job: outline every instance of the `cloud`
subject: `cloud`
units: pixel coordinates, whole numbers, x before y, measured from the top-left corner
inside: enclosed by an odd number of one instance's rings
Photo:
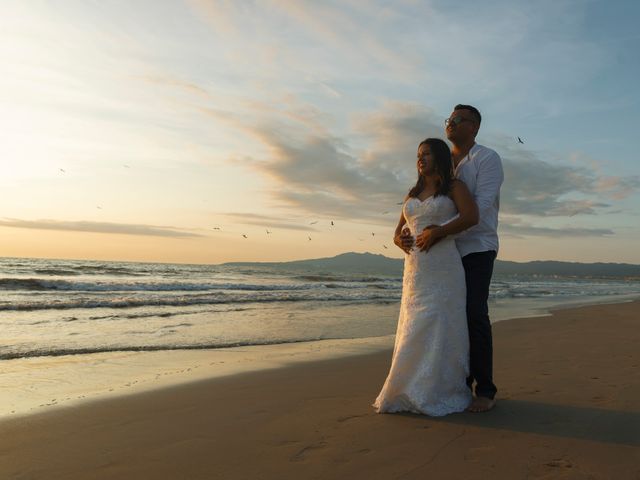
[[[283,218],[279,216],[272,216],[247,213],[237,212],[235,213],[230,213],[222,214],[235,224],[253,225],[262,226],[266,228],[275,228],[291,230],[316,231],[315,229],[305,223],[307,219],[301,219],[295,223],[292,221],[283,221]]]
[[[614,200],[621,200],[629,196],[640,189],[640,176],[635,175],[624,177],[614,176],[603,176],[598,179],[595,186],[595,190],[598,192],[608,193]]]
[[[524,152],[519,155],[511,154],[503,158],[503,164],[505,176],[504,186],[501,192],[501,208],[505,213],[541,216],[565,216],[579,214],[595,214],[598,208],[605,208],[610,204],[589,199],[576,200],[568,198],[568,195],[577,193],[587,195],[593,192],[597,178],[587,169],[575,166],[553,165],[535,157],[529,152]]]
[[[210,27],[215,38],[225,42],[226,57],[243,64],[249,52],[253,58],[252,63],[258,63],[269,71],[277,69],[286,72],[293,69],[307,72],[312,69],[317,71],[332,70],[330,65],[338,61],[350,66],[354,73],[384,68],[387,74],[406,78],[417,73],[416,64],[420,58],[420,51],[404,48],[400,56],[396,41],[389,40],[399,36],[397,29],[392,36],[384,34],[393,26],[388,17],[377,17],[380,6],[370,8],[357,2],[327,2],[276,0],[261,2],[244,3],[228,1],[186,0],[186,4],[193,16]],[[336,91],[319,81],[318,85],[330,96],[335,97]],[[313,60],[309,56],[308,51],[314,51]]]
[[[527,236],[539,236],[556,238],[567,237],[599,237],[613,235],[615,232],[609,229],[597,228],[590,228],[568,227],[562,228],[540,227],[522,224],[517,224],[501,223],[499,226],[499,234],[519,238]]]
[[[203,237],[201,235],[177,229],[178,228],[163,226],[154,226],[138,224],[126,224],[102,222],[80,221],[63,221],[42,219],[33,221],[29,220],[11,219],[0,219],[0,227],[7,227],[46,230],[67,231],[85,232],[147,236],[178,238],[184,238]]]
[[[389,217],[380,217],[380,210],[399,210],[397,204],[415,182],[415,153],[418,143],[427,136],[443,137],[442,118],[430,109],[414,103],[400,102],[385,102],[379,109],[352,115],[349,130],[342,136],[330,135],[331,124],[320,130],[308,128],[308,124],[302,121],[292,124],[292,117],[272,112],[270,125],[252,124],[246,116],[221,112],[213,113],[261,142],[269,154],[264,158],[253,158],[246,160],[248,167],[270,178],[274,187],[270,193],[282,208],[288,207],[308,214],[350,219],[354,221],[388,223]],[[498,135],[488,137],[491,146],[501,154],[505,173],[505,180],[501,193],[501,210],[506,214],[539,217],[571,217],[577,215],[596,215],[611,207],[613,202],[638,190],[640,183],[636,177],[607,177],[599,175],[597,170],[559,159],[540,153],[514,146],[512,138]],[[585,229],[583,233],[601,235],[603,231]],[[531,229],[532,234],[544,231]]]
[[[282,205],[309,214],[387,223],[387,218],[379,219],[379,210],[389,210],[404,198],[408,190],[416,181],[415,156],[418,143],[427,136],[437,136],[437,132],[442,130],[442,121],[430,110],[414,104],[388,102],[377,112],[355,115],[352,120],[352,134],[347,136],[320,135],[318,131],[288,125],[284,119],[273,120],[269,126],[247,124],[236,115],[231,117],[217,113],[216,118],[224,118],[261,142],[270,154],[266,159],[254,159],[247,162],[250,168],[269,177],[276,186],[270,194]]]
[[[153,85],[172,87],[179,89],[191,94],[195,94],[202,97],[208,97],[211,95],[205,89],[193,82],[176,77],[169,74],[146,74],[142,75],[134,76],[134,78],[138,78],[143,81]]]
[[[597,167],[597,160],[588,159],[588,168],[580,164],[575,155],[563,159],[549,153],[539,153],[521,148],[514,148],[512,139],[492,135],[490,145],[500,153],[503,163],[505,179],[501,192],[501,209],[504,213],[539,216],[572,216],[577,214],[596,215],[611,207],[613,202],[624,199],[640,190],[640,177],[636,176],[621,177],[601,175]]]

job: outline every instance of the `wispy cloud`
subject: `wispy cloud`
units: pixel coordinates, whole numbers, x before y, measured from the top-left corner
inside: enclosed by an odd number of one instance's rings
[[[273,228],[291,230],[313,231],[316,229],[305,223],[308,221],[303,218],[294,219],[287,221],[280,216],[261,215],[257,214],[238,212],[233,213],[225,213],[220,215],[227,218],[232,225],[240,224],[262,226],[266,228]]]
[[[405,76],[416,73],[416,65],[420,59],[420,51],[405,49],[400,56],[393,37],[382,34],[390,27],[390,16],[379,15],[382,5],[369,8],[358,2],[326,2],[275,0],[251,4],[225,1],[203,0],[186,0],[187,5],[194,16],[209,26],[216,37],[225,40],[230,46],[227,56],[237,61],[247,53],[253,52],[257,63],[264,66],[270,63],[273,68],[291,69],[293,64],[305,71],[311,64],[306,52],[314,49],[320,56],[327,55],[325,66],[339,59],[358,71],[387,68],[387,75]],[[333,87],[326,91],[331,96],[336,93]],[[319,87],[326,87],[323,81],[317,81]],[[278,25],[278,29],[271,29],[271,25]],[[313,71],[321,71],[317,64]]]
[[[415,182],[415,153],[418,143],[427,136],[443,137],[442,118],[430,109],[414,103],[388,102],[379,109],[354,115],[349,130],[342,136],[324,135],[306,128],[304,121],[290,126],[291,118],[273,113],[271,125],[255,124],[240,115],[215,114],[261,142],[269,155],[265,158],[246,159],[248,167],[268,177],[274,186],[270,194],[280,205],[309,214],[331,216],[357,221],[388,223],[390,218],[380,216],[380,210],[393,209]],[[640,190],[640,181],[635,177],[618,177],[602,176],[594,169],[554,158],[554,164],[541,158],[542,154],[520,147],[514,147],[513,139],[497,135],[489,136],[490,145],[502,155],[505,179],[501,194],[501,207],[504,214],[534,217],[572,217],[578,215],[596,216],[606,211],[618,200]],[[561,231],[545,228],[520,226],[510,231],[533,235],[601,235],[611,233],[608,229],[572,228]],[[331,125],[323,130],[330,131]]]
[[[610,229],[600,228],[591,228],[569,227],[562,228],[540,227],[523,224],[513,224],[502,222],[499,228],[499,233],[512,237],[521,238],[531,236],[537,236],[557,238],[570,237],[598,237],[614,235],[614,231]]]
[[[155,226],[139,224],[130,224],[84,221],[64,221],[43,219],[39,220],[0,219],[0,227],[8,227],[29,229],[84,232],[102,233],[109,234],[121,234],[143,236],[182,238],[202,237],[202,235],[167,226]]]

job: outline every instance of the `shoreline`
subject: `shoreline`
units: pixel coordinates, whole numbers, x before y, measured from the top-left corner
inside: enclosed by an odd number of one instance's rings
[[[3,369],[0,375],[0,387],[4,393],[0,405],[0,421],[54,411],[60,408],[73,408],[88,402],[110,399],[184,385],[189,383],[279,368],[286,368],[296,364],[343,358],[392,350],[395,338],[395,333],[382,336],[319,340],[205,349],[184,349],[149,351],[119,351],[53,356],[44,356],[2,360]],[[606,298],[582,299],[560,305],[522,308],[521,314],[492,321],[492,325],[519,320],[535,319],[552,316],[556,311],[601,305],[618,305],[640,300],[637,295],[627,295],[625,299],[619,297],[605,303]],[[73,385],[66,380],[74,377]]]
[[[590,306],[556,311],[550,316],[499,322],[494,328],[495,368],[498,404],[492,412],[481,414],[460,413],[441,418],[410,414],[376,414],[370,405],[387,375],[391,353],[386,349],[351,356],[293,363],[287,366],[198,381],[89,402],[4,421],[0,449],[0,478],[94,479],[118,478],[191,479],[231,478],[414,479],[430,477],[442,479],[519,478],[637,478],[640,474],[640,370],[638,317],[640,301],[609,305]]]

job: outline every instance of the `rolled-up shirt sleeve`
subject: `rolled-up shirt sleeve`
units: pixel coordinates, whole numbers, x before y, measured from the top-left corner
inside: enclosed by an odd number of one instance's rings
[[[499,194],[501,186],[504,180],[504,176],[501,159],[496,152],[490,150],[490,153],[483,158],[479,158],[474,197],[478,207],[480,220],[489,212],[499,207]]]
[[[500,197],[500,189],[504,179],[503,166],[499,155],[491,149],[477,144],[472,147],[467,157],[456,167],[456,177],[465,182],[473,196],[478,208],[479,214],[478,224],[462,232],[455,237],[457,247],[462,257],[470,253],[493,250],[497,252],[499,248],[499,241],[497,232]]]

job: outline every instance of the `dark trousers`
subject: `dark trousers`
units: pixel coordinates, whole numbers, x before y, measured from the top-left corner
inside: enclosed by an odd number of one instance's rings
[[[467,320],[469,332],[470,348],[470,375],[467,379],[468,386],[472,389],[474,381],[476,382],[475,395],[494,399],[497,389],[493,382],[492,367],[493,355],[491,327],[488,312],[488,304],[489,288],[495,259],[497,254],[494,250],[467,254],[462,259],[465,272],[467,293],[466,304]]]

